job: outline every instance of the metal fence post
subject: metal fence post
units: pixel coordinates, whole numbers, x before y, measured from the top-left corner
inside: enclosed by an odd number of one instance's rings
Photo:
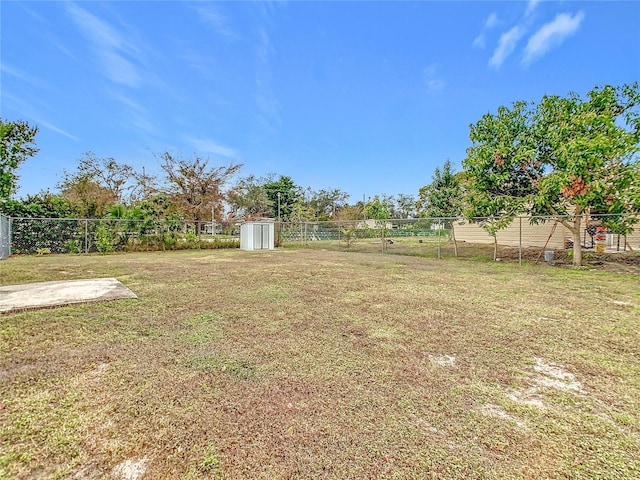
[[[88,234],[88,219],[85,219],[85,240],[84,245],[85,243],[85,254],[87,254],[89,253]]]
[[[522,266],[522,218],[520,215],[519,220],[519,266]]]
[[[440,241],[441,233],[440,229],[439,227],[436,231],[438,239],[438,245],[437,243],[438,251],[438,259],[441,259],[441,239]],[[440,225],[437,226],[440,227]]]
[[[11,218],[0,214],[0,260],[7,258],[11,255]]]

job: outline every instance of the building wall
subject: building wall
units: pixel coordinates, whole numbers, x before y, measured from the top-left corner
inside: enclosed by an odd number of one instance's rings
[[[516,218],[508,227],[497,232],[497,244],[505,246],[518,246],[520,242],[520,227],[522,234],[522,247],[545,247],[551,249],[565,249],[565,241],[572,241],[572,233],[561,224],[551,220],[541,224],[531,224],[528,219],[524,218]],[[455,237],[459,241],[481,244],[493,244],[493,239],[479,224],[462,221],[454,222]],[[626,244],[627,250],[640,251],[640,223],[634,232],[626,237]],[[620,251],[625,248],[625,237],[612,234],[607,236],[607,247],[614,250],[618,249],[618,239]],[[581,237],[583,245],[591,245],[591,236],[585,235],[584,230]]]
[[[508,246],[520,246],[520,236],[522,237],[522,247],[543,247],[546,243],[548,249],[559,249],[564,248],[565,240],[571,238],[571,234],[562,225],[551,220],[541,224],[533,225],[525,218],[521,219],[517,218],[507,227],[497,232],[496,238],[499,245]],[[454,225],[456,240],[470,243],[487,244],[493,244],[494,240],[478,223],[470,223],[466,221],[456,221]]]

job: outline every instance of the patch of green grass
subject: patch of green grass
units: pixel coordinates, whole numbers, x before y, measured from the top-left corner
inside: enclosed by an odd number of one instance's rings
[[[282,286],[275,284],[270,284],[259,288],[253,295],[256,301],[280,301],[285,300],[288,296],[287,292],[283,288]]]
[[[3,452],[0,456],[0,472],[12,473],[21,476],[34,466],[50,473],[52,477],[56,478],[68,471],[70,466],[74,465],[76,459],[82,455],[80,444],[81,436],[80,432],[85,424],[81,413],[74,410],[74,404],[77,397],[73,392],[67,395],[47,389],[32,388],[25,391],[22,397],[3,406],[3,420],[0,424],[0,436],[3,440]]]
[[[238,379],[248,379],[254,377],[256,373],[256,367],[249,362],[232,358],[220,358],[214,355],[202,355],[192,357],[188,363],[188,367],[205,372],[222,372]]]
[[[181,322],[180,325],[187,330],[181,332],[181,338],[185,339],[187,343],[194,345],[202,345],[210,343],[223,337],[222,327],[223,323],[223,317],[218,314],[204,313],[190,316]]]

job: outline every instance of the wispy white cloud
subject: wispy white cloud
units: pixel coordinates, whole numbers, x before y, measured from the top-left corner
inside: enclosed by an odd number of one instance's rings
[[[28,6],[29,2],[21,2],[20,7],[39,24],[39,32],[47,45],[52,45],[59,49],[63,53],[68,56],[75,59],[76,58],[70,50],[52,31],[52,27],[54,27],[51,20]]]
[[[423,69],[423,76],[427,89],[428,93],[433,93],[442,90],[446,86],[446,82],[442,79],[439,73],[439,66],[436,64],[431,64]]]
[[[495,27],[499,22],[497,14],[493,11],[486,19],[484,27],[482,31],[479,35],[475,37],[472,44],[474,48],[479,48],[484,49],[486,45],[486,31]]]
[[[229,147],[223,146],[212,140],[203,138],[188,137],[184,140],[194,147],[195,151],[208,153],[232,159],[238,158],[238,154],[237,151]]]
[[[237,33],[232,29],[226,16],[223,15],[218,7],[210,3],[200,3],[193,6],[193,8],[196,12],[200,20],[205,24],[211,27],[215,33],[228,40],[237,40],[239,37]]]
[[[478,35],[478,36],[474,38],[472,45],[473,47],[478,48],[484,49],[486,45],[486,40],[484,31]]]
[[[498,45],[489,61],[489,65],[495,68],[499,68],[508,56],[512,54],[515,49],[518,42],[522,37],[524,33],[523,27],[517,25],[501,35]]]
[[[256,51],[259,61],[264,64],[269,62],[270,56],[274,54],[275,50],[272,44],[268,32],[264,28],[260,28],[258,32],[258,41],[256,45]]]
[[[40,78],[30,74],[29,73],[5,63],[1,63],[0,66],[0,71],[4,74],[12,76],[18,79],[35,87],[47,90],[52,90],[52,87]]]
[[[145,133],[149,135],[156,135],[158,132],[158,128],[149,118],[150,116],[146,108],[137,102],[127,96],[120,93],[112,92],[111,95],[115,100],[122,104],[124,113],[126,117],[126,126],[135,128],[139,132]]]
[[[485,27],[487,28],[491,28],[495,27],[498,23],[498,17],[496,13],[492,12],[488,17],[485,23]]]
[[[105,75],[114,82],[133,87],[139,86],[141,82],[141,77],[132,59],[138,50],[132,43],[127,41],[124,35],[106,22],[82,8],[73,3],[69,3],[65,5],[68,14],[82,33],[93,45],[100,60]]]
[[[5,91],[3,94],[4,105],[6,109],[12,109],[20,113],[20,116],[29,120],[37,125],[48,129],[75,141],[79,140],[77,137],[52,123],[46,120],[47,117],[40,108],[38,108],[32,104]]]
[[[535,9],[540,2],[540,0],[529,0],[527,6],[527,8],[525,14],[527,16],[531,14]]]
[[[585,17],[583,10],[578,12],[574,15],[563,13],[556,15],[554,20],[544,25],[530,37],[526,46],[522,63],[527,65],[536,59],[542,56],[552,48],[558,46],[563,43],[566,38],[576,33]]]
[[[77,137],[54,125],[48,122],[41,119],[34,119],[35,122],[45,127],[70,139],[77,141],[79,140]]]

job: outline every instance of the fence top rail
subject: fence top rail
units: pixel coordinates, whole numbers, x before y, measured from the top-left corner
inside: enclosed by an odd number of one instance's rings
[[[460,216],[456,217],[425,217],[403,218],[369,219],[320,220],[282,221],[277,223],[285,225],[316,224],[349,224],[369,222],[374,221],[378,222],[397,223],[415,223],[425,221],[439,222],[444,221],[468,222],[475,223],[493,219],[497,220],[501,217],[467,217]],[[512,217],[513,220],[529,220],[534,219],[548,221],[570,220],[578,217],[583,218],[587,215],[584,214],[580,215],[563,215],[559,216],[547,215],[521,215]],[[623,216],[623,214],[592,214],[588,215],[593,219],[614,218]]]
[[[470,217],[459,216],[455,217],[424,217],[402,218],[372,219],[317,220],[297,221],[287,221],[275,222],[282,224],[345,224],[360,223],[368,221],[407,223],[426,221],[459,221],[478,222],[498,217]],[[12,220],[34,220],[41,221],[45,220],[58,221],[76,221],[99,222],[146,222],[150,219],[106,218],[53,217],[26,217],[10,216],[0,213],[0,216]],[[512,217],[514,220],[521,219],[534,219],[549,220],[572,219],[576,217],[585,217],[586,213],[579,215],[562,215],[558,216],[548,215],[520,215]],[[590,217],[595,219],[606,218],[613,218],[622,216],[624,214],[591,214]],[[216,220],[216,224],[235,224],[239,222],[236,218],[232,220]],[[178,220],[178,223],[192,224],[197,222],[193,220]],[[152,220],[161,222],[167,220],[164,218],[152,219]],[[201,220],[197,223],[211,223],[211,220]]]

